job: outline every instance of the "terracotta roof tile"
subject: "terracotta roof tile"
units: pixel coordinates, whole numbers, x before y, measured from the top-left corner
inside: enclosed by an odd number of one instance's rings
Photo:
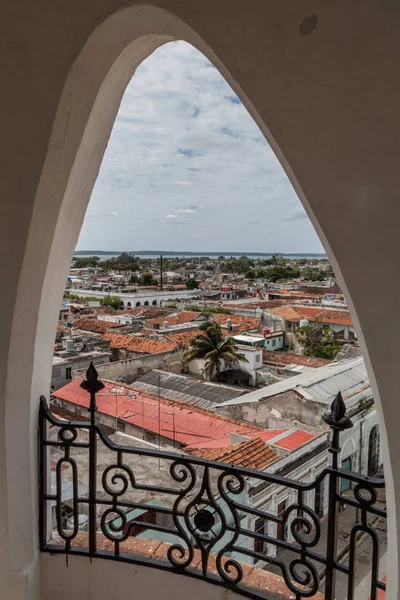
[[[182,311],[179,313],[175,313],[164,316],[166,317],[160,318],[149,319],[145,322],[145,326],[152,328],[154,324],[158,324],[162,328],[164,321],[168,321],[170,326],[185,324],[190,322],[201,315],[201,312],[189,311]]]
[[[168,334],[164,334],[163,337],[175,344],[182,347],[188,345],[192,339],[203,332],[198,329],[195,330],[180,332]]]
[[[321,307],[286,306],[284,307],[270,309],[267,311],[290,322],[298,322],[303,319],[311,321],[319,320],[321,323],[345,325],[353,326],[353,322],[349,311],[343,310],[339,310],[325,309]]]
[[[299,313],[297,309],[290,305],[276,308],[268,309],[268,312],[278,317],[290,322],[298,322],[304,317]]]
[[[353,322],[349,311],[341,310],[325,310],[322,316],[320,316],[321,321],[325,323],[329,323],[342,325],[346,325],[353,326]]]
[[[239,326],[239,328],[235,329],[235,333],[240,333],[245,331],[254,330],[258,330],[260,326],[260,319],[253,317],[246,317],[239,315],[235,315],[215,314],[214,318],[221,326],[225,326],[227,319],[231,320],[233,326]]]
[[[123,349],[131,352],[143,354],[152,354],[171,351],[177,347],[174,343],[160,340],[152,340],[145,337],[109,333],[104,335],[104,339],[110,342],[110,348]]]
[[[254,310],[254,311],[258,308],[263,309],[272,308],[276,308],[290,304],[294,301],[288,298],[289,299],[265,300],[257,300],[244,304],[224,303],[223,306],[225,308],[229,308],[239,310]]]
[[[190,453],[199,457],[207,459],[253,469],[262,469],[272,462],[279,458],[278,454],[273,448],[269,446],[261,439],[257,437],[256,438],[222,448],[191,449]]]
[[[318,319],[321,323],[332,324],[346,325],[353,326],[353,322],[349,311],[345,310],[340,310],[328,309],[312,307],[296,307],[296,310],[302,314],[305,319],[313,321]]]
[[[171,342],[176,344],[181,347],[186,346],[190,343],[193,338],[200,334],[204,334],[204,332],[198,329],[194,330],[174,333],[163,334],[163,337]],[[222,337],[226,337],[229,335],[228,332],[222,330]]]
[[[73,323],[73,328],[83,330],[89,331],[97,333],[104,333],[110,328],[122,327],[117,323],[88,318],[81,318]]]
[[[287,365],[292,364],[302,365],[312,367],[320,367],[331,363],[332,361],[326,359],[318,358],[314,358],[304,355],[300,355],[290,352],[273,351],[263,350],[263,360],[270,362],[275,362],[279,364]]]

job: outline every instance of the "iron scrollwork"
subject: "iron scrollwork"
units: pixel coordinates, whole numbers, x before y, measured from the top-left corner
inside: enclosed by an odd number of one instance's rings
[[[88,409],[90,420],[63,422],[52,415],[45,399],[41,397],[39,436],[40,468],[40,538],[42,551],[83,554],[93,557],[107,555],[116,560],[123,559],[171,570],[225,585],[251,598],[264,597],[246,586],[246,563],[273,569],[281,575],[288,589],[298,598],[311,598],[320,588],[321,572],[332,585],[324,595],[329,600],[334,600],[334,572],[339,571],[348,575],[350,600],[354,594],[354,562],[356,538],[361,533],[369,535],[373,543],[372,592],[386,587],[378,578],[378,539],[366,516],[386,517],[385,510],[377,506],[378,490],[384,486],[383,480],[364,477],[355,473],[342,471],[337,464],[340,431],[353,425],[346,416],[343,399],[338,394],[324,419],[332,429],[332,467],[325,469],[313,482],[301,482],[263,471],[256,471],[172,452],[166,452],[143,446],[120,446],[110,439],[96,419],[96,395],[103,387],[93,366],[89,368],[87,380],[81,384],[89,395]],[[351,531],[348,565],[337,561],[334,545],[327,544],[325,551],[317,550],[321,541],[321,517],[305,498],[315,497],[323,483],[329,490],[328,536],[335,535],[335,511],[343,499],[337,483],[342,478],[350,479],[354,494],[344,501],[360,510],[361,520]],[[294,500],[279,515],[274,507],[257,506],[252,501],[248,489],[258,487],[287,489]],[[126,544],[136,537],[161,540],[167,543],[167,564],[147,560],[136,554],[129,554]],[[64,514],[66,500],[70,511],[68,520]],[[263,525],[256,530],[255,521]],[[290,560],[283,558],[290,551]],[[53,460],[50,468],[50,451]],[[81,543],[86,536],[86,546]]]

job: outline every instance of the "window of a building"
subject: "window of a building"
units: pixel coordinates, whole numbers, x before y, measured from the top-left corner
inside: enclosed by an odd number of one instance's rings
[[[272,341],[272,345],[273,347],[276,346],[276,339],[273,339]]]
[[[72,377],[72,369],[71,367],[67,367],[66,370],[66,379],[71,379]]]
[[[125,421],[119,418],[117,418],[117,430],[120,432],[125,432],[125,429],[126,425]]]
[[[156,441],[156,435],[152,432],[146,432],[145,435],[145,440],[151,443],[155,443]]]
[[[261,533],[259,534],[265,535],[265,529],[266,523],[264,518],[257,518],[255,521],[254,530],[257,533]],[[263,540],[259,538],[255,538],[254,541],[254,551],[258,553],[262,554],[264,550],[264,542]],[[258,559],[255,559],[256,563]]]
[[[277,524],[277,539],[280,540],[285,540],[287,531],[286,530],[286,524],[282,522],[281,522]],[[287,500],[284,500],[278,504],[277,511],[277,516],[282,518],[286,510],[287,504]]]

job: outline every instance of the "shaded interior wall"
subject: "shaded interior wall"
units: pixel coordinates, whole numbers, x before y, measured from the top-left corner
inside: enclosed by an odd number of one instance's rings
[[[68,567],[64,555],[55,555],[43,554],[41,558],[42,574],[41,584],[42,590],[41,600],[70,600],[74,598],[81,600],[132,600],[133,597],[145,600],[186,600],[190,599],[195,600],[242,600],[243,596],[227,589],[223,586],[215,585],[186,576],[171,573],[161,570],[144,566],[99,559],[91,561],[87,558],[70,556],[68,560]],[[272,575],[273,581],[271,586],[277,593],[272,593],[271,598],[277,600],[284,597],[282,579]],[[279,580],[279,592],[277,589],[276,580]],[[314,598],[320,600],[319,594]]]
[[[49,387],[53,339],[66,276],[74,248],[122,94],[136,67],[160,44],[178,38],[187,40],[205,53],[226,78],[274,148],[326,248],[353,315],[365,356],[382,427],[389,509],[389,594],[397,594],[400,522],[396,505],[400,505],[400,416],[397,396],[400,319],[391,319],[391,336],[375,316],[399,314],[400,282],[394,277],[400,260],[398,154],[400,136],[398,68],[400,60],[398,33],[400,5],[396,2],[309,0],[300,3],[254,0],[249,10],[248,3],[204,0],[196,11],[191,0],[150,0],[144,5],[131,0],[70,1],[66,4],[50,0],[5,2],[0,22],[1,94],[0,196],[1,202],[0,236],[2,280],[7,291],[0,299],[0,478],[0,596],[7,597],[10,586],[19,597],[38,597],[36,446],[37,411],[40,394]],[[388,287],[370,285],[373,278],[392,282]]]

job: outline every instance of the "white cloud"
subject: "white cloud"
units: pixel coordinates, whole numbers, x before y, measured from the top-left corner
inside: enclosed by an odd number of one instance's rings
[[[176,212],[178,214],[192,214],[196,213],[196,210],[192,208],[183,208],[181,209],[177,209]]]
[[[114,211],[113,212],[97,213],[89,213],[87,216],[87,218],[107,218],[118,217],[119,215],[119,213]]]
[[[159,48],[138,68],[124,95],[93,193],[78,245],[82,249],[116,249],[137,250],[153,247],[168,250],[216,251],[315,252],[322,251],[322,247],[306,216],[296,195],[271,149],[256,125],[219,72],[194,48],[183,42],[174,42]],[[179,229],[179,238],[170,227],[165,227],[166,220],[171,224],[186,225]]]

